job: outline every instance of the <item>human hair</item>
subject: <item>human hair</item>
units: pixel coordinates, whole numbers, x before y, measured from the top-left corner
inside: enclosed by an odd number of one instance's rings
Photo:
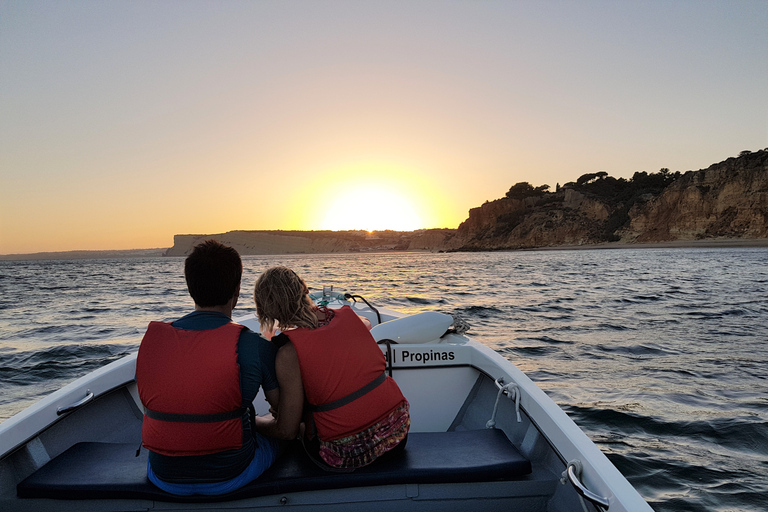
[[[309,296],[309,290],[304,281],[292,269],[283,266],[271,267],[261,274],[255,283],[254,296],[257,314],[264,330],[272,330],[276,322],[284,328],[291,327],[303,327],[312,329],[318,327],[318,322],[315,312],[315,307]]]
[[[236,293],[242,277],[242,261],[239,254],[234,248],[226,246],[215,240],[211,239],[195,246],[185,261],[184,273],[189,292],[196,305],[203,307],[212,307],[225,305]]]

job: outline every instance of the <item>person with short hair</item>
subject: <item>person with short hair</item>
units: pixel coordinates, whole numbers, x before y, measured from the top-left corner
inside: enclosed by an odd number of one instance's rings
[[[146,410],[142,427],[143,446],[149,450],[148,478],[161,489],[177,495],[218,495],[234,491],[258,477],[276,460],[279,443],[256,432],[253,427],[252,403],[261,386],[268,401],[276,404],[279,396],[274,364],[276,350],[272,344],[246,327],[231,321],[231,316],[239,297],[242,274],[242,261],[237,251],[214,240],[208,240],[196,246],[185,261],[184,272],[188,290],[195,304],[195,311],[173,322],[151,322],[140,345],[136,365],[136,379],[141,400]]]
[[[387,375],[384,355],[370,333],[370,323],[356,314],[348,305],[335,310],[315,306],[309,296],[306,284],[294,271],[286,267],[273,267],[264,272],[256,281],[254,297],[263,335],[280,346],[276,358],[276,369],[280,392],[276,416],[256,417],[256,429],[263,434],[291,440],[298,435],[303,411],[305,428],[302,439],[309,455],[325,470],[351,470],[368,465],[381,458],[395,455],[404,449],[410,424],[409,405],[395,381]],[[275,336],[277,327],[283,332]],[[303,408],[305,397],[308,406]]]

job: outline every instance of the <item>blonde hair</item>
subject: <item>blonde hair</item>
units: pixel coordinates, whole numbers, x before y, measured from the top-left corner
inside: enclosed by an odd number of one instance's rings
[[[274,327],[276,321],[282,328],[297,327],[303,327],[312,329],[318,327],[318,321],[315,312],[315,305],[309,297],[309,290],[305,283],[292,269],[280,266],[267,269],[257,280],[254,289],[254,298],[258,317],[263,329],[270,330]]]

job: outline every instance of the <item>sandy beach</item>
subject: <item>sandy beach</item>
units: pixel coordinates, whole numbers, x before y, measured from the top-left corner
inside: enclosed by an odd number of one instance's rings
[[[663,242],[641,243],[611,242],[607,242],[598,244],[566,245],[533,248],[520,250],[532,251],[549,250],[578,250],[601,249],[655,249],[660,248],[664,249],[681,248],[763,248],[768,247],[768,239],[730,239],[679,240]]]

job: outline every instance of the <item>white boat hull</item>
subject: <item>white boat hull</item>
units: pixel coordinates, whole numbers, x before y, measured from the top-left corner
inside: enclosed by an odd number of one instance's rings
[[[449,334],[429,342],[391,344],[392,375],[411,404],[412,432],[438,432],[486,429],[491,418],[523,455],[531,461],[534,472],[523,480],[462,483],[401,484],[307,491],[215,503],[178,503],[149,500],[64,500],[17,498],[16,485],[77,442],[140,443],[142,410],[134,380],[136,354],[129,355],[73,382],[35,405],[0,424],[0,510],[146,510],[150,509],[199,510],[287,508],[311,506],[312,510],[463,510],[515,510],[548,511],[581,510],[583,500],[587,510],[600,510],[580,497],[571,484],[559,481],[569,462],[579,461],[583,486],[608,503],[610,511],[651,511],[650,507],[614,466],[558,406],[520,370],[493,350],[461,334]],[[376,325],[378,317],[367,307],[356,302],[352,306]],[[92,392],[94,398],[61,415],[56,411],[86,399]],[[266,413],[268,406],[261,395],[256,399],[257,413]],[[380,310],[383,322],[402,316],[390,310]],[[253,316],[237,320],[258,331],[258,323]],[[507,387],[507,392],[499,396],[499,386]],[[507,397],[518,394],[519,404]]]

